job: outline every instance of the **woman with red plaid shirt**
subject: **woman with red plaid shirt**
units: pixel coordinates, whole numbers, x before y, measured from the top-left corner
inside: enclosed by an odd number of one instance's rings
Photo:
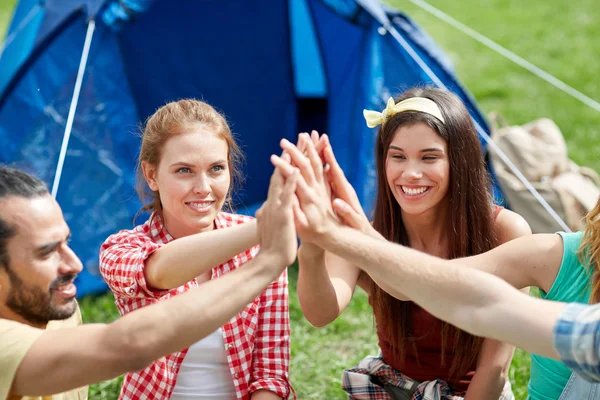
[[[224,117],[208,104],[195,100],[180,100],[161,107],[146,121],[138,163],[138,192],[142,200],[153,199],[143,209],[153,212],[147,222],[130,230],[123,230],[109,237],[100,248],[100,271],[114,293],[116,305],[122,315],[134,310],[178,295],[242,266],[258,254],[256,222],[250,217],[223,212],[222,208],[230,203],[232,183],[240,176],[237,164],[242,156]],[[159,359],[143,370],[125,375],[119,399],[241,399],[264,400],[288,398],[293,391],[288,379],[290,330],[289,325],[287,271],[272,283],[257,298],[220,329],[188,348]],[[136,340],[144,341],[144,333],[140,332]]]

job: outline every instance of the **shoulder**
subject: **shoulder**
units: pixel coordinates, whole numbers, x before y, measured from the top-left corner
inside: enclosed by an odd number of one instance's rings
[[[141,225],[139,225],[132,229],[122,230],[109,236],[103,243],[101,247],[101,252],[106,249],[112,246],[120,244],[133,243],[154,242],[151,235],[152,227],[149,221]]]
[[[569,280],[574,281],[576,280],[578,274],[582,274],[585,278],[586,282],[589,278],[588,274],[589,272],[583,265],[579,257],[579,250],[583,236],[582,232],[567,233],[563,232],[557,232],[555,236],[555,241],[559,241],[561,244],[562,257],[561,266],[561,273],[563,270]]]
[[[500,244],[505,243],[515,238],[532,234],[531,228],[525,219],[520,215],[512,211],[502,208],[498,212],[495,222],[495,230]]]
[[[582,242],[584,234],[582,231],[574,232],[569,233],[560,231],[561,232],[557,232],[557,236],[561,238],[564,245],[564,249],[565,253],[567,252],[571,252],[576,254],[578,252]]]
[[[237,225],[250,222],[256,219],[250,216],[239,214],[225,212],[221,212],[217,214],[217,218],[222,225],[228,227]]]
[[[2,339],[0,343],[4,343],[4,339],[8,337],[13,333],[25,333],[29,332],[37,334],[42,334],[43,330],[15,321],[3,318],[0,318],[0,336]]]
[[[0,318],[0,354],[3,354],[0,358],[0,369],[5,373],[10,374],[10,383],[14,375],[22,360],[36,340],[44,333],[44,331],[15,321]],[[0,379],[1,382],[4,375]],[[0,390],[2,389],[1,384],[0,385]]]

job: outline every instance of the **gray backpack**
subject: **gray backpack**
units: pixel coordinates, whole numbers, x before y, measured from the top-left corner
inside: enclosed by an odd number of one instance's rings
[[[568,158],[567,147],[561,131],[553,121],[547,118],[539,119],[522,126],[508,126],[498,114],[493,114],[489,116],[492,123],[492,138],[525,177],[570,228],[574,231],[585,229],[583,218],[595,205],[600,195],[600,177],[593,169],[579,166]],[[548,233],[562,230],[559,225],[497,154],[490,148],[489,158],[509,208],[523,216],[531,226],[533,233]]]

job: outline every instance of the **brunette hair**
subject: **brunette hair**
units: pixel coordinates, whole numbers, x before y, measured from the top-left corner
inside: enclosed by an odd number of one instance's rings
[[[468,111],[460,99],[450,92],[435,88],[414,88],[405,92],[398,98],[397,102],[414,97],[428,98],[437,104],[443,116],[444,123],[428,113],[413,111],[400,112],[392,116],[380,127],[376,144],[376,161],[378,189],[373,218],[373,225],[387,240],[407,246],[410,245],[402,218],[401,209],[387,182],[385,165],[389,146],[399,128],[420,123],[424,123],[437,132],[447,143],[449,163],[449,187],[447,195],[450,211],[444,224],[448,233],[448,250],[447,257],[451,259],[479,254],[487,251],[498,245],[495,233],[489,177],[485,167],[478,137]],[[411,304],[392,297],[372,282],[371,299],[376,322],[390,341],[393,350],[404,360],[408,344],[417,358],[411,323]],[[459,376],[467,372],[476,361],[482,340],[442,321],[442,365],[444,365],[444,350],[450,346],[456,350],[454,360],[450,368],[450,376]]]

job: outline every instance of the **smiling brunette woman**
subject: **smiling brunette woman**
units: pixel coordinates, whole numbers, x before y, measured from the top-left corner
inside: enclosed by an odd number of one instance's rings
[[[380,126],[375,149],[378,189],[372,226],[387,240],[405,245],[435,256],[451,259],[483,253],[511,239],[531,233],[528,225],[519,215],[494,205],[490,193],[490,186],[477,135],[467,109],[458,97],[447,91],[429,88],[415,88],[404,93],[395,101],[391,98],[384,112],[364,111],[369,127]],[[344,387],[351,396],[368,393],[386,393],[398,399],[411,399],[413,394],[434,386],[445,396],[456,396],[471,399],[510,399],[512,395],[507,375],[514,348],[505,344],[472,336],[437,319],[413,303],[395,298],[385,292],[355,266],[311,244],[303,244],[299,251],[300,270],[298,289],[300,303],[305,316],[314,326],[324,326],[339,316],[347,306],[357,284],[367,292],[374,312],[381,355],[345,373]],[[367,374],[368,378],[357,384],[357,374]]]

